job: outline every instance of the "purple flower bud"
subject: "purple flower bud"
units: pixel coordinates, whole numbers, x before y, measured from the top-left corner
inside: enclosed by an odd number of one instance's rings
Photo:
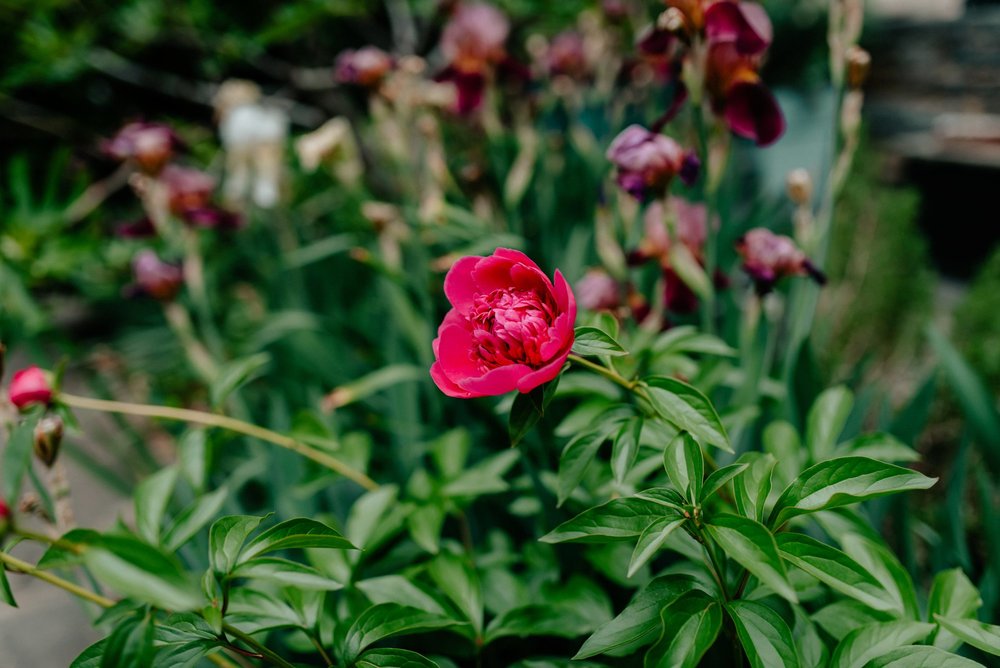
[[[357,50],[347,50],[338,55],[335,66],[335,77],[338,82],[346,84],[353,84],[371,88],[378,85],[392,68],[394,63],[392,56],[378,48],[373,46],[367,46]]]
[[[616,310],[621,304],[621,290],[617,281],[605,271],[600,269],[588,269],[584,276],[576,283],[574,291],[576,295],[578,305],[586,309],[595,311],[600,310]]]
[[[618,169],[617,182],[623,190],[640,200],[663,194],[674,176],[680,171],[684,158],[683,150],[677,142],[667,136],[652,132],[638,125],[631,125],[621,132],[613,141],[607,151],[606,156]]]
[[[777,281],[788,276],[810,276],[820,284],[825,284],[826,277],[806,256],[790,237],[775,234],[766,228],[753,228],[736,242],[736,249],[743,259],[743,269],[755,283],[759,294],[767,294]]]
[[[574,78],[582,78],[587,75],[589,67],[584,40],[580,33],[573,31],[565,31],[555,36],[550,43],[547,54],[547,65],[550,74],[554,76],[562,75]]]
[[[167,186],[169,208],[174,215],[183,216],[189,211],[203,208],[209,205],[216,183],[214,178],[200,170],[173,165],[169,165],[163,171],[159,179]]]
[[[157,175],[183,145],[176,133],[168,126],[158,123],[134,122],[125,126],[110,140],[105,141],[102,146],[104,152],[112,158],[122,161],[131,160],[143,171],[151,175]]]
[[[146,249],[137,253],[132,263],[135,282],[134,287],[140,291],[160,301],[170,301],[176,297],[184,282],[183,270],[179,264],[162,262],[153,250]]]
[[[679,173],[679,177],[684,184],[688,186],[693,186],[698,180],[701,170],[701,161],[697,154],[690,150],[685,152]]]

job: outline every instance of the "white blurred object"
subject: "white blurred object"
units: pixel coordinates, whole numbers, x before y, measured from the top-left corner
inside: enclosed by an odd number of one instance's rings
[[[243,80],[228,80],[220,86],[214,100],[221,139],[226,152],[226,178],[224,192],[227,201],[232,204],[244,202],[249,191],[253,202],[263,208],[270,208],[276,205],[279,199],[283,166],[284,145],[288,134],[289,119],[285,111],[261,101],[261,90],[255,83]]]
[[[873,14],[884,17],[901,18],[908,18],[922,20],[953,20],[962,16],[965,8],[965,0],[869,0],[868,5]]]
[[[312,172],[319,168],[321,164],[330,164],[337,178],[348,184],[356,184],[362,175],[363,169],[359,148],[349,121],[341,116],[329,120],[313,132],[298,137],[293,144],[301,166],[307,171]]]

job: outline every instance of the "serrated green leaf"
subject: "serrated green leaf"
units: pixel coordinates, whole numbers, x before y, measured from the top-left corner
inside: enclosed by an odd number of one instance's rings
[[[260,534],[247,544],[241,553],[238,562],[241,564],[260,555],[279,550],[295,548],[357,549],[340,533],[324,524],[308,518],[294,518],[278,524]]]
[[[868,662],[902,646],[920,642],[933,631],[935,625],[910,621],[892,621],[862,627],[848,634],[837,646],[831,658],[830,668],[864,668]]]
[[[712,646],[722,626],[722,613],[721,608],[715,598],[696,590],[685,594],[661,610],[662,634],[657,642],[646,654],[644,660],[644,668],[696,668],[705,652]]]
[[[933,485],[937,480],[908,469],[862,457],[845,457],[820,462],[807,469],[785,489],[771,513],[769,525],[779,527],[795,516],[909,490],[926,489]]]
[[[460,622],[420,610],[390,603],[372,606],[359,615],[347,632],[344,645],[344,657],[347,662],[354,662],[365,648],[385,638],[461,626]]]
[[[650,582],[619,615],[599,628],[594,634],[590,636],[573,658],[579,660],[602,654],[621,656],[632,653],[638,648],[657,639],[661,629],[660,610],[684,594],[698,587],[697,581],[691,576],[674,574],[658,577]]]
[[[694,387],[673,378],[655,376],[644,379],[643,385],[654,410],[666,420],[681,430],[689,432],[702,444],[714,446],[728,452],[733,452],[727,433],[717,412],[706,396]]]
[[[604,504],[587,510],[540,538],[541,542],[550,543],[573,542],[606,542],[636,538],[654,521],[665,516],[676,518],[663,505],[635,497],[626,497],[612,500]]]
[[[896,606],[880,583],[860,565],[843,552],[802,534],[792,533],[782,533],[775,536],[779,551],[783,559],[841,593],[880,611],[893,611]]]
[[[612,336],[597,328],[585,326],[576,328],[572,352],[581,356],[624,356],[629,354]]]
[[[653,558],[673,532],[684,523],[685,519],[676,519],[669,517],[662,517],[649,524],[640,536],[631,557],[626,577],[630,578],[640,569]]]
[[[735,515],[719,514],[711,518],[711,522],[704,526],[713,540],[722,547],[726,555],[736,561],[762,582],[783,597],[792,602],[797,602],[797,595],[789,582],[773,535],[765,526],[753,520]]]
[[[799,662],[791,632],[784,620],[770,608],[756,601],[738,600],[727,603],[726,608],[736,627],[738,636],[752,668],[798,668]]]

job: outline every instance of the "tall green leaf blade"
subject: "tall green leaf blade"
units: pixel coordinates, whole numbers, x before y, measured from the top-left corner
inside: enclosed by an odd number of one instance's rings
[[[726,555],[739,563],[762,582],[784,598],[794,603],[798,600],[794,589],[790,584],[773,535],[766,527],[758,522],[735,515],[722,514],[711,517],[711,522],[705,525],[709,535],[716,543],[722,547]]]
[[[764,507],[771,490],[772,474],[777,461],[770,453],[744,453],[737,461],[743,463],[747,466],[747,471],[733,480],[734,500],[739,513],[745,517],[758,521],[763,521]]]
[[[696,668],[702,657],[715,641],[722,626],[722,613],[721,608],[715,599],[702,592],[695,590],[683,595],[661,611],[662,633],[658,641],[645,655],[644,664],[645,668]]]
[[[796,516],[904,491],[929,488],[937,481],[912,470],[862,457],[844,457],[820,462],[807,469],[785,489],[771,513],[770,525],[780,527],[788,520]]]
[[[798,668],[799,662],[791,632],[785,621],[773,610],[759,602],[747,600],[737,600],[727,604],[726,609],[734,623],[742,646],[753,668]]]

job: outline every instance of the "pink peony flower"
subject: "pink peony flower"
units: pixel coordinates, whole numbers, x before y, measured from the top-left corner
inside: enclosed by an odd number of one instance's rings
[[[606,156],[618,169],[617,182],[621,188],[637,199],[644,200],[651,196],[663,195],[674,176],[680,172],[685,162],[685,153],[678,143],[665,135],[652,132],[638,125],[631,125],[621,132],[613,141],[607,151]]]
[[[820,284],[824,284],[827,278],[807,257],[791,238],[781,235],[777,235],[765,228],[753,228],[736,242],[736,249],[743,259],[743,269],[755,283],[759,294],[769,293],[777,281],[788,276],[810,276]]]
[[[559,373],[573,346],[576,311],[575,298],[562,274],[556,270],[554,284],[531,259],[519,251],[499,248],[489,257],[470,256],[458,260],[446,275],[444,286],[445,293],[453,307],[444,318],[432,346],[436,359],[430,370],[431,377],[442,392],[452,397],[465,398],[499,395],[515,390],[526,393],[555,378]]]
[[[31,366],[14,373],[8,391],[10,402],[20,410],[35,404],[51,404],[53,392],[45,371],[36,366]]]
[[[182,143],[174,131],[168,126],[158,123],[134,122],[125,126],[111,139],[103,143],[103,151],[113,158],[122,161],[131,160],[143,171],[152,175],[158,174],[173,156],[176,151],[182,147]]]
[[[139,292],[146,294],[160,301],[169,301],[175,298],[183,285],[184,277],[182,268],[176,264],[164,262],[152,250],[146,249],[137,253],[133,259],[132,265],[135,282],[133,287]]]

